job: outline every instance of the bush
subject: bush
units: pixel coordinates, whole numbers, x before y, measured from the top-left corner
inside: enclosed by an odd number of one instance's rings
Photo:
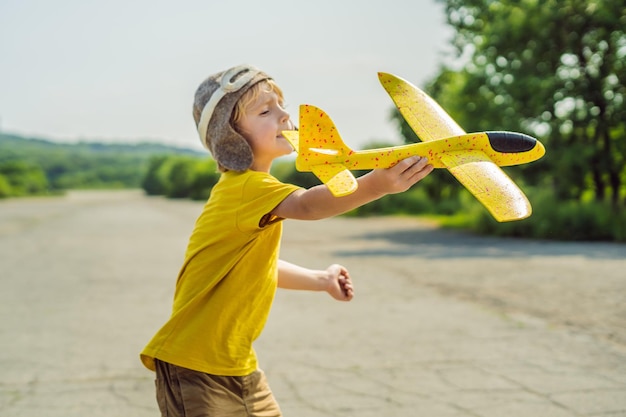
[[[617,209],[608,203],[602,203],[593,201],[583,202],[571,200],[567,201],[559,201],[550,193],[546,191],[537,191],[529,190],[528,195],[533,207],[533,213],[529,218],[519,221],[503,223],[498,223],[484,210],[471,218],[466,225],[471,230],[479,233],[499,236],[526,237],[530,238],[575,241],[626,241],[626,212],[623,207]]]
[[[47,193],[48,187],[48,182],[44,171],[37,165],[18,160],[16,161],[8,161],[0,163],[0,175],[4,180],[5,184],[1,193],[8,194],[4,197],[15,196],[23,196],[41,194]]]
[[[171,163],[167,167],[168,171],[167,176],[169,183],[167,189],[166,196],[172,198],[186,198],[190,197],[196,161],[185,158],[178,157],[171,159]]]
[[[6,198],[12,196],[12,189],[11,185],[8,180],[4,175],[0,174],[0,198]]]
[[[386,215],[398,214],[415,215],[435,213],[436,206],[429,197],[426,192],[418,187],[414,187],[404,193],[388,195],[353,210],[348,214],[351,216],[363,216]]]
[[[305,188],[309,188],[321,184],[321,181],[311,172],[301,172],[296,169],[293,161],[288,161],[275,164],[272,169],[272,174],[278,179],[283,182],[293,184]]]
[[[148,195],[162,195],[171,198],[190,198],[198,200],[207,199],[212,188],[219,179],[216,163],[212,160],[202,159],[186,156],[158,156],[152,158],[149,162],[147,171],[142,181],[142,187]]]
[[[211,160],[206,161],[202,161],[196,165],[193,178],[192,178],[189,198],[196,200],[207,200],[213,187],[219,181],[220,175],[217,169],[216,163]]]
[[[148,167],[141,183],[143,190],[149,195],[165,195],[167,189],[167,185],[165,179],[160,177],[159,174],[161,167],[165,162],[167,158],[166,156],[152,156],[148,163]]]

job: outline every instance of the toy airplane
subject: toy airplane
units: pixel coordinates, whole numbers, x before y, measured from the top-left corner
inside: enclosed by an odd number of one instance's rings
[[[319,108],[309,105],[300,106],[299,131],[284,131],[283,135],[292,145],[297,152],[296,167],[299,171],[312,171],[329,189],[337,197],[348,195],[356,190],[358,183],[350,170],[364,170],[391,167],[403,159],[413,155],[425,156],[435,168],[447,168],[487,209],[498,222],[518,220],[528,217],[532,212],[530,203],[524,194],[498,166],[509,166],[531,162],[542,157],[545,152],[543,145],[534,138],[520,133],[506,132],[483,132],[467,134],[435,101],[415,86],[391,74],[379,73],[379,79],[408,123],[423,142],[399,146],[358,151],[351,150],[343,141],[330,117]]]

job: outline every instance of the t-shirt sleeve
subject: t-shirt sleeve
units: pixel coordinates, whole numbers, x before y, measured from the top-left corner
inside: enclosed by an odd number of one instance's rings
[[[256,175],[251,175],[244,185],[242,195],[241,206],[238,212],[237,221],[238,226],[241,231],[248,231],[257,230],[282,219],[278,218],[270,218],[269,213],[289,195],[302,187],[291,184],[286,184],[281,182],[269,174],[259,173]]]

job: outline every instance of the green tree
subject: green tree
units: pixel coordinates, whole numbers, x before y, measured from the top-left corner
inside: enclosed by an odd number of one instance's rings
[[[221,175],[218,170],[215,161],[211,159],[207,159],[203,160],[198,160],[195,165],[194,174],[191,182],[190,191],[190,198],[197,200],[205,200],[208,198],[213,187],[218,182]]]
[[[468,60],[461,70],[444,69],[429,87],[429,92],[468,131],[507,129],[527,132],[540,138],[546,145],[548,154],[543,160],[531,166],[520,167],[520,172],[533,183],[549,186],[558,198],[581,200],[590,193],[596,201],[610,201],[615,207],[624,202],[626,173],[626,18],[623,2],[611,0],[439,0],[445,5],[448,23],[455,29],[454,44],[461,58]]]
[[[0,175],[4,180],[5,184],[1,186],[3,189],[2,193],[10,193],[10,196],[22,196],[36,194],[42,194],[46,192],[48,188],[48,183],[44,171],[38,165],[32,164],[22,161],[8,161],[0,163]]]
[[[191,193],[191,188],[194,174],[195,162],[186,157],[178,157],[172,159],[171,165],[169,167],[169,179],[170,185],[168,188],[167,196],[171,198],[188,198]]]
[[[214,160],[189,156],[173,155],[153,156],[149,162],[145,175],[142,181],[142,187],[148,195],[161,195],[171,198],[189,198],[197,200],[207,199],[213,186],[218,182],[220,175]]]
[[[167,185],[165,182],[163,177],[159,175],[160,169],[167,159],[166,155],[158,155],[150,158],[146,172],[142,181],[141,185],[146,194],[151,195],[164,195],[167,190]]]
[[[4,198],[11,197],[12,195],[12,189],[11,185],[8,180],[4,175],[0,174],[0,198]]]

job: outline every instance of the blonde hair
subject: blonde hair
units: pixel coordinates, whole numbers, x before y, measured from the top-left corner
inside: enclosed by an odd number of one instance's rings
[[[267,79],[257,83],[248,89],[237,102],[232,112],[230,121],[232,126],[237,130],[237,123],[241,120],[247,109],[259,96],[263,92],[269,93],[273,92],[277,94],[281,102],[285,99],[282,91],[273,79]]]

